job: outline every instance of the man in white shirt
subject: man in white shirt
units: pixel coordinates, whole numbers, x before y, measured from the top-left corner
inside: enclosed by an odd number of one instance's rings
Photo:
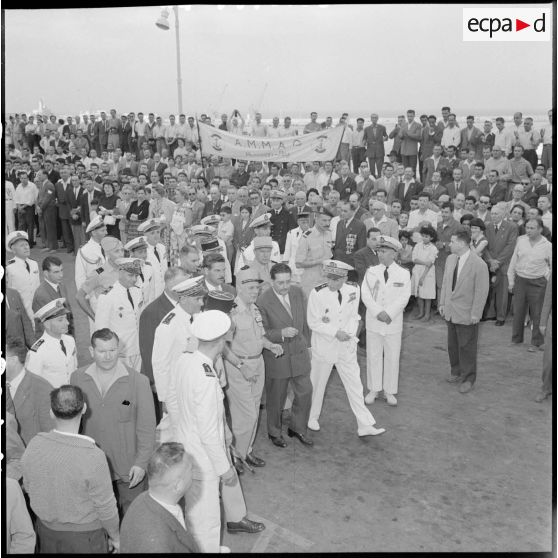
[[[452,113],[448,115],[448,123],[443,132],[441,143],[443,147],[447,149],[449,146],[453,146],[457,148],[460,144],[461,140],[461,132],[456,123],[456,115]]]
[[[298,130],[292,127],[291,124],[291,118],[287,116],[287,117],[284,118],[284,126],[280,129],[279,133],[279,137],[287,137],[291,136],[298,135]]]
[[[436,229],[438,221],[438,214],[434,211],[428,208],[430,201],[430,194],[423,192],[418,195],[418,209],[411,211],[409,215],[409,221],[407,226],[407,230],[412,230],[420,228],[420,224],[424,221],[430,222],[433,228]]]
[[[88,276],[95,270],[104,264],[106,260],[104,250],[101,245],[101,241],[107,234],[107,230],[105,225],[101,216],[97,216],[89,224],[86,230],[91,236],[88,242],[78,250],[75,262],[75,279],[76,289],[79,290]]]
[[[261,122],[262,115],[259,113],[255,113],[255,122],[251,123],[250,131],[251,135],[257,137],[266,137],[268,128],[267,125]]]
[[[512,131],[505,128],[505,121],[501,116],[495,119],[496,124],[495,139],[494,146],[500,147],[506,158],[512,153],[512,148],[515,141],[515,137]]]
[[[321,171],[320,162],[315,160],[312,164],[312,168],[311,172],[306,172],[303,179],[307,192],[311,188],[319,189],[319,184]]]
[[[553,167],[553,128],[552,123],[553,113],[552,109],[548,111],[548,117],[549,121],[547,125],[542,128],[540,132],[543,149],[541,158],[541,162],[545,167],[546,170]]]
[[[16,187],[14,197],[14,202],[17,208],[18,224],[18,229],[27,231],[30,247],[35,246],[34,237],[34,231],[35,225],[34,221],[35,207],[38,195],[38,190],[35,184],[29,181],[27,172],[22,170],[18,174],[21,183]]]
[[[272,121],[272,126],[267,128],[267,137],[276,138],[277,138],[281,137],[280,132],[282,131],[281,130],[279,126],[279,117],[275,116]]]

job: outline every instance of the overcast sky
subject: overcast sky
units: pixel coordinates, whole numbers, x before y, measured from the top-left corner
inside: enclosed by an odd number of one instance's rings
[[[180,7],[181,43],[184,111],[189,114],[236,108],[245,113],[251,105],[260,103],[266,82],[268,86],[259,107],[265,117],[314,110],[331,113],[366,111],[395,114],[406,108],[438,114],[442,104],[449,104],[458,114],[523,111],[544,114],[552,104],[552,42],[509,42],[479,43],[462,41],[462,5],[402,5],[273,6],[243,7],[192,6],[190,10]],[[49,108],[60,114],[99,109],[168,113],[176,111],[177,100],[174,14],[170,15],[171,31],[160,31],[154,24],[160,13],[159,7],[46,10],[6,10],[5,15],[5,88],[7,112],[24,112],[37,108],[41,96]]]

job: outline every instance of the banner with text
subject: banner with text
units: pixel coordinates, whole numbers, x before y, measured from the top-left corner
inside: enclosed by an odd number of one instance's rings
[[[213,155],[230,158],[253,161],[298,162],[333,160],[337,153],[343,133],[345,127],[341,126],[319,132],[279,138],[274,138],[236,135],[199,122],[200,139],[203,156]]]

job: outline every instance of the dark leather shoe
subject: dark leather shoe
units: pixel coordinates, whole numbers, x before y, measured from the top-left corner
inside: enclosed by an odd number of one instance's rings
[[[248,454],[246,458],[246,462],[250,465],[254,467],[261,467],[265,466],[265,461],[262,459],[250,453],[251,454]]]
[[[448,377],[447,376],[446,381],[449,383],[457,383],[461,381],[460,376],[454,375],[452,375]]]
[[[253,521],[245,517],[239,522],[227,522],[227,531],[232,534],[239,533],[258,533],[264,530],[266,526],[262,523]]]
[[[282,448],[287,447],[287,443],[283,438],[282,436],[277,437],[270,435],[268,435],[270,439],[275,446],[280,447]]]
[[[312,447],[314,442],[305,436],[288,428],[287,433],[289,437],[295,437],[299,439],[304,445]]]
[[[497,326],[502,326],[506,323],[502,320],[496,320],[494,325]]]
[[[238,474],[240,475],[244,474],[245,471],[244,466],[242,462],[239,458],[235,457],[233,457],[233,464]]]

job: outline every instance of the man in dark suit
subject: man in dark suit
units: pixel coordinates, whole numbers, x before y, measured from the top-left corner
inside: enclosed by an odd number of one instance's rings
[[[160,445],[151,456],[147,466],[147,473],[149,484],[148,491],[142,493],[131,504],[122,522],[120,533],[122,553],[199,553],[200,549],[191,534],[184,528],[184,514],[178,503],[192,483],[192,458],[185,453],[183,444],[174,442],[167,442]],[[177,509],[178,516],[174,515],[168,508]]]
[[[55,184],[58,212],[58,216],[60,220],[64,245],[68,253],[73,253],[73,244],[74,246],[72,231],[70,223],[70,210],[67,203],[66,195],[68,190],[72,188],[70,178],[70,171],[67,166],[63,166],[60,171],[60,180]]]
[[[218,185],[213,185],[210,189],[210,200],[205,203],[204,209],[202,215],[202,219],[209,215],[219,215],[221,207],[223,203],[221,199],[221,193]],[[252,214],[253,219],[255,214]]]
[[[11,337],[23,340],[28,349],[34,344],[37,337],[35,334],[32,323],[23,304],[20,294],[17,290],[10,288],[6,288],[5,302],[6,332],[7,337]]]
[[[179,267],[171,267],[164,274],[165,288],[162,294],[152,302],[141,312],[139,322],[139,341],[140,351],[142,362],[140,372],[148,377],[152,389],[157,421],[161,419],[161,411],[159,402],[157,398],[153,373],[152,362],[152,356],[155,333],[157,327],[161,321],[176,305],[178,299],[177,294],[172,291],[172,287],[185,280],[189,276],[183,268]]]
[[[377,253],[377,248],[381,234],[380,228],[372,227],[367,232],[367,241],[366,246],[355,252],[354,257],[355,269],[357,273],[359,286],[361,285],[367,269],[371,266],[378,265],[379,261]]]
[[[452,175],[453,180],[445,184],[445,187],[451,199],[454,199],[457,193],[462,193],[465,195],[467,195],[465,191],[465,184],[462,179],[462,170],[458,168],[453,170]]]
[[[433,115],[429,115],[427,121],[427,125],[422,128],[419,153],[419,158],[422,163],[422,172],[419,178],[425,183],[424,163],[434,154],[434,146],[439,145],[441,142],[443,131],[436,124],[436,117]]]
[[[476,190],[479,194],[480,197],[482,191],[483,195],[488,195],[488,182],[484,175],[484,164],[481,162],[477,162],[473,168],[473,174],[468,178],[464,181],[465,195],[470,195],[471,190]]]
[[[90,121],[87,126],[86,136],[89,142],[90,150],[94,150],[98,153],[100,153],[99,133],[99,129],[98,122],[96,122],[96,118],[95,114],[90,114]]]
[[[354,179],[349,176],[349,165],[346,163],[342,163],[340,169],[340,176],[334,183],[334,189],[339,192],[341,201],[344,201],[349,199],[350,194],[356,191],[356,183]]]
[[[55,252],[58,246],[57,239],[57,221],[56,192],[54,184],[48,180],[45,171],[39,170],[36,175],[36,185],[38,189],[37,208],[39,215],[39,222],[41,237],[43,244],[43,251],[48,251]]]
[[[96,128],[95,133],[98,138],[99,145],[98,154],[101,154],[102,152],[107,150],[109,129],[110,129],[109,122],[104,111],[100,115],[101,119],[96,124]]]
[[[35,292],[33,297],[32,306],[33,311],[35,312],[50,302],[59,298],[65,298],[65,306],[71,311],[66,315],[69,323],[68,330],[68,335],[74,335],[74,320],[70,305],[66,286],[64,282],[63,267],[62,261],[57,256],[47,256],[42,263],[43,280]],[[41,336],[44,331],[43,323],[39,320],[35,318],[35,330],[37,337]]]
[[[50,431],[54,425],[50,415],[50,393],[53,388],[45,379],[30,372],[25,369],[25,363],[28,350],[21,339],[9,337],[6,343],[6,376],[7,384],[15,409],[15,415],[19,426],[18,433],[27,447],[32,438],[38,433]]]
[[[231,184],[235,184],[238,188],[247,185],[250,178],[249,174],[246,170],[246,163],[243,161],[237,161],[237,168],[233,172],[230,179]]]
[[[72,175],[70,185],[66,190],[66,201],[70,217],[70,221],[74,243],[74,250],[76,254],[81,246],[85,243],[85,231],[82,224],[82,218],[81,211],[82,199],[84,191],[81,185],[79,177],[76,175]]]
[[[437,144],[433,146],[433,151],[430,157],[426,158],[423,163],[423,178],[424,184],[428,186],[432,183],[432,176],[435,171],[439,171],[443,182],[444,177],[450,173],[448,159],[442,155],[442,149],[441,145]]]
[[[273,240],[277,242],[279,246],[280,253],[283,254],[285,250],[285,245],[288,232],[297,226],[296,221],[293,216],[284,206],[284,199],[285,197],[282,191],[278,190],[273,190],[270,195],[271,203],[271,219],[272,231],[271,235]]]
[[[387,132],[385,126],[378,124],[378,115],[374,113],[371,116],[371,125],[365,128],[363,140],[366,148],[366,156],[368,160],[370,171],[374,176],[376,178],[380,178],[385,155],[384,143],[388,138]],[[354,172],[357,172],[356,167]]]
[[[402,210],[407,212],[410,211],[410,206],[411,198],[418,195],[422,189],[422,185],[414,180],[414,172],[412,168],[406,167],[404,172],[403,181],[398,184],[397,185],[394,191],[393,199],[397,199],[401,201],[402,205]]]
[[[337,225],[333,255],[333,259],[342,261],[355,268],[354,256],[355,252],[366,246],[366,227],[362,221],[358,220],[355,216],[355,212],[348,201],[341,204],[341,210],[340,219]],[[349,279],[354,282],[355,278],[356,272],[352,270],[349,274]]]
[[[491,285],[489,296],[489,303],[486,317],[496,316],[495,325],[500,326],[504,325],[508,306],[508,284],[507,271],[516,243],[518,235],[518,226],[511,221],[504,220],[505,210],[501,205],[497,204],[491,208],[491,216],[492,222],[487,224],[486,236],[488,240],[487,257],[490,271],[496,280]]]
[[[471,239],[469,230],[462,227],[452,235],[450,245],[452,254],[447,257],[440,296],[439,313],[446,321],[448,332],[448,351],[451,370],[451,374],[446,380],[451,383],[459,383],[459,393],[466,393],[471,390],[476,379],[477,365],[477,345],[479,324],[487,298],[489,287],[489,275],[486,263],[469,249]]]
[[[411,109],[407,111],[407,121],[403,123],[399,132],[399,136],[401,137],[401,154],[402,162],[405,167],[411,167],[414,177],[416,174],[416,169],[418,158],[418,144],[422,136],[422,127],[420,123],[415,121],[415,111]]]
[[[491,206],[495,206],[498,202],[505,201],[507,196],[507,187],[505,183],[500,182],[499,178],[499,174],[498,170],[491,170],[488,175],[488,183],[486,191],[479,191],[479,195],[488,195],[490,198]]]
[[[296,191],[294,198],[294,205],[288,210],[292,216],[294,221],[296,222],[299,213],[311,213],[312,209],[306,202],[306,196],[305,192],[301,191]],[[310,226],[313,226],[313,218],[310,214]]]
[[[312,446],[313,442],[306,435],[312,395],[312,385],[310,379],[311,366],[309,353],[310,341],[310,332],[307,322],[307,302],[300,288],[291,284],[291,270],[287,264],[279,263],[271,267],[270,274],[272,285],[258,297],[257,304],[260,311],[266,336],[270,342],[280,344],[283,348],[283,355],[277,358],[271,351],[264,349],[263,354],[265,364],[266,376],[265,380],[268,436],[277,447],[286,447],[287,443],[282,436],[282,411],[285,403],[289,381],[293,389],[294,395],[290,427],[287,432],[290,437],[296,436],[304,445]]]

